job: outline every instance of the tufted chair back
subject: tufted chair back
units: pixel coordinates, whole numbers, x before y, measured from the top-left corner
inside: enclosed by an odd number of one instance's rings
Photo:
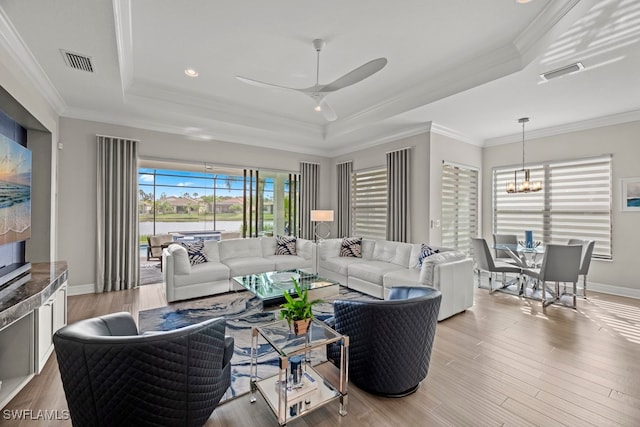
[[[420,382],[427,376],[441,298],[441,292],[431,287],[421,286],[419,287],[395,287],[391,289],[389,300],[367,301],[339,300],[334,301],[334,330],[350,337],[349,356],[349,380],[358,387],[371,393],[394,397],[404,396],[417,390]],[[339,363],[339,346],[328,346],[328,358],[335,364]]]
[[[223,318],[213,319],[172,331],[139,334],[133,318],[129,313],[122,312],[79,321],[55,332],[53,339],[60,372],[73,426],[203,426],[230,385],[230,361],[233,351],[233,338],[224,336],[226,324]]]

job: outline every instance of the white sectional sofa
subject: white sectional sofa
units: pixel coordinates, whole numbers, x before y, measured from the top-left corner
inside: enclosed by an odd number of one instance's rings
[[[166,297],[168,302],[228,292],[232,289],[231,278],[237,276],[298,268],[314,268],[315,252],[315,245],[312,241],[298,238],[296,242],[296,255],[275,255],[276,249],[276,237],[264,237],[260,238],[234,239],[218,241],[210,240],[204,242],[204,250],[209,261],[191,266],[186,249],[181,244],[173,244],[163,250],[163,277]]]
[[[337,281],[350,288],[382,299],[388,296],[391,287],[403,285],[421,285],[434,287],[442,291],[442,300],[438,320],[442,320],[472,307],[474,290],[473,277],[473,261],[463,253],[445,248],[435,248],[441,251],[424,259],[422,269],[418,271],[418,264],[421,244],[415,244],[377,240],[362,239],[362,258],[339,256],[343,239],[329,239],[323,241],[319,248],[319,262],[318,271],[321,276]]]

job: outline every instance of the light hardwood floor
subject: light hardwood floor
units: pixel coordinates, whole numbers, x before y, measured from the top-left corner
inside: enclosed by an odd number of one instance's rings
[[[475,291],[476,302],[472,309],[439,323],[428,376],[416,393],[401,399],[390,399],[369,395],[352,385],[349,395],[349,413],[345,418],[338,415],[337,401],[288,424],[292,426],[450,426],[553,426],[557,425],[580,426],[640,426],[640,300],[594,293],[586,300],[578,300],[578,310],[552,306],[543,311],[538,302],[499,293],[489,295],[483,288]],[[132,291],[69,297],[69,322],[110,312],[129,311],[137,317],[138,311],[166,305],[159,285],[148,285]],[[0,425],[12,426],[71,425],[70,421],[51,422],[7,420],[7,409],[58,410],[67,409],[54,355],[40,376],[35,377],[23,391],[13,399],[0,415]],[[247,395],[218,406],[206,426],[224,427],[237,426],[278,426],[275,417],[261,398],[252,405]]]

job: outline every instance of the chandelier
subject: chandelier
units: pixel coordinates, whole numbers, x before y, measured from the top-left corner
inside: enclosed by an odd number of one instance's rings
[[[529,120],[529,118],[521,118],[517,121],[522,124],[522,169],[514,171],[514,180],[506,184],[506,193],[519,193],[536,192],[542,190],[542,185],[541,181],[530,181],[530,170],[525,168],[525,125]]]

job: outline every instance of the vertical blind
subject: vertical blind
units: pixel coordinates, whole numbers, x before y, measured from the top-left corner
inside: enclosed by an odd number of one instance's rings
[[[442,245],[460,250],[471,254],[471,238],[478,236],[478,170],[445,163],[442,167],[441,189],[442,195]]]
[[[542,180],[543,189],[539,192],[508,194],[505,190],[506,182],[513,180],[513,171],[500,168],[494,169],[494,186],[493,190],[494,214],[494,233],[516,234],[521,241],[524,237],[524,230],[533,230],[534,238],[546,244],[566,244],[569,238],[595,240],[594,257],[609,259],[612,257],[611,230],[611,200],[612,176],[611,155],[594,158],[551,162],[531,167],[531,180]]]
[[[387,187],[387,172],[385,168],[377,170],[354,172],[351,178],[351,183],[352,189],[351,193],[352,225],[351,230],[353,235],[374,239],[385,239],[386,235]]]

